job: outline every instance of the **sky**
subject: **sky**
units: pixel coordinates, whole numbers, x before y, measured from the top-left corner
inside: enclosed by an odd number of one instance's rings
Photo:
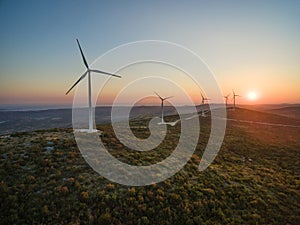
[[[30,105],[34,104],[47,105],[72,105],[74,91],[65,97],[65,93],[84,71],[84,67],[75,39],[79,38],[88,62],[92,62],[100,56],[111,49],[125,43],[143,40],[160,40],[173,42],[186,47],[199,55],[209,67],[213,73],[224,95],[231,93],[233,89],[242,96],[239,100],[239,104],[257,104],[300,103],[300,1],[161,1],[30,1],[0,0],[0,24],[1,28],[0,57],[0,105]],[[111,104],[113,97],[107,91],[100,100],[106,104]],[[191,94],[194,101],[199,104],[200,99],[199,92],[191,88]],[[133,94],[137,97],[141,94],[137,88]]]

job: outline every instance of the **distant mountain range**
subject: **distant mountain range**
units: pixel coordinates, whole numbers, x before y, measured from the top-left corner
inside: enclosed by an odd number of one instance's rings
[[[19,107],[7,109],[1,106],[0,115],[0,134],[8,134],[18,132],[30,131],[57,128],[65,128],[72,127],[72,108],[54,109],[49,109],[43,110],[43,107],[39,107],[29,108]],[[244,105],[239,107],[253,110],[275,114],[296,119],[300,119],[300,104],[295,104],[291,105],[287,104],[280,104],[278,105]],[[160,116],[161,112],[160,106],[134,106],[130,112],[130,119]],[[96,124],[103,124],[111,122],[111,106],[102,106],[100,107],[96,107],[95,114],[95,118]],[[165,106],[165,115],[173,115],[177,113],[175,108],[172,106]],[[205,104],[205,110],[212,109],[220,107],[220,104],[212,104],[209,106]],[[192,106],[179,106],[188,114]],[[119,106],[117,110],[125,110],[129,108],[126,106]],[[197,106],[198,111],[201,111],[200,106]],[[117,118],[122,121],[125,117],[123,118]]]
[[[21,132],[38,130],[56,128],[65,128],[72,127],[72,109],[55,109],[39,110],[27,111],[22,109],[21,111],[14,110],[10,111],[4,110],[0,110],[0,134],[8,134],[17,132]],[[131,110],[130,114],[130,118],[144,117],[151,116],[160,116],[160,106],[141,106],[139,107],[135,107]],[[95,118],[96,124],[103,124],[111,122],[111,107],[107,106],[108,107],[97,107],[95,111]],[[165,115],[171,115],[176,114],[175,108],[170,106],[165,106]],[[127,107],[118,107],[118,110],[125,110]],[[118,118],[121,120],[124,118]]]

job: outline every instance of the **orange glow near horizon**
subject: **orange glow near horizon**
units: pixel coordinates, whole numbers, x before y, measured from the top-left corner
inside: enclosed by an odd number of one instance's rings
[[[276,71],[269,69],[258,68],[257,70],[246,68],[236,68],[236,71],[227,71],[224,73],[221,71],[216,71],[215,75],[224,96],[230,94],[229,103],[232,101],[232,88],[238,94],[243,96],[237,99],[237,104],[263,104],[300,103],[300,91],[299,87],[300,79],[296,76],[290,80],[286,79],[283,71]],[[42,80],[43,85],[36,81],[31,82],[21,80],[16,83],[10,83],[6,86],[0,84],[0,104],[25,104],[60,105],[66,104],[72,105],[74,93],[75,89],[66,96],[65,93],[72,84],[76,81],[77,77],[73,76],[71,80],[64,78],[61,80],[55,79],[50,81]],[[130,76],[135,72],[135,68],[127,68],[128,75],[124,76],[121,80],[117,79],[112,79],[106,84],[97,101],[97,105],[111,105],[118,92],[122,86],[121,84],[130,81]],[[186,79],[185,75],[181,74],[176,74],[171,70],[166,70],[170,74],[167,76],[174,78],[174,81],[186,90],[196,105],[200,104],[201,100],[201,89],[190,80]],[[161,95],[174,95],[178,104],[184,105],[181,96],[172,89],[167,90],[156,83],[150,83],[151,87],[159,87],[156,91],[162,91]],[[138,98],[141,90],[135,89],[130,93]],[[155,104],[160,103],[154,99],[147,99],[147,104]],[[215,96],[206,96],[212,100],[208,103],[217,103]],[[148,95],[153,95],[153,88],[152,88]],[[126,104],[126,97],[123,98],[124,104]],[[140,71],[148,71],[142,67]],[[249,72],[240,73],[244,69]],[[93,77],[93,81],[97,81],[97,77]]]
[[[47,88],[31,88],[31,90],[28,88],[16,91],[8,91],[4,94],[2,89],[0,96],[0,100],[1,104],[31,104],[54,105],[66,104],[71,105],[73,101],[74,92],[72,92],[66,96],[65,93],[65,89],[61,89],[51,90]],[[277,85],[276,89],[271,87],[267,87],[262,91],[252,91],[246,87],[243,89],[241,84],[235,91],[235,92],[243,97],[237,99],[237,104],[263,104],[300,103],[300,93],[298,89]],[[97,102],[98,105],[111,105],[113,102],[117,94],[117,88],[112,91],[105,88],[98,97]],[[200,90],[191,87],[189,94],[196,105],[200,104],[201,100]],[[178,103],[184,105],[184,102],[181,101],[181,97],[174,94],[173,94],[171,90],[165,92],[167,95],[175,95],[176,99]],[[222,92],[225,95],[230,94],[229,101],[230,103],[232,99],[232,90],[229,88]],[[150,98],[143,103],[147,104],[156,104],[159,102],[154,99]],[[214,96],[207,96],[212,100],[208,103],[219,103],[214,101]],[[139,91],[137,90],[133,94],[139,97]],[[124,104],[126,104],[126,99],[124,96]],[[185,88],[189,88],[188,84]],[[153,96],[153,93],[149,94]]]

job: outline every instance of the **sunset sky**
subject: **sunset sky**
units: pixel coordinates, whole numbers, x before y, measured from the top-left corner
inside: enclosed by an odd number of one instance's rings
[[[74,92],[65,97],[65,93],[84,71],[84,66],[76,42],[78,37],[90,64],[97,58],[109,50],[119,45],[134,41],[154,39],[174,42],[189,48],[200,56],[212,70],[224,94],[232,93],[232,88],[243,97],[238,100],[240,104],[300,103],[300,1],[163,1],[131,1],[127,3],[123,1],[48,1],[14,1],[2,0],[0,4],[0,24],[1,28],[0,57],[0,105],[17,104],[71,105]],[[112,97],[106,93],[103,102],[109,105]],[[191,91],[195,102],[199,93]],[[139,96],[139,89],[133,93]]]

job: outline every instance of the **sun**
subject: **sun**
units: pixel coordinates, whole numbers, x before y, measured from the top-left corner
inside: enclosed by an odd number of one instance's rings
[[[256,92],[252,91],[250,91],[247,96],[250,101],[255,101],[257,98],[258,97]]]

